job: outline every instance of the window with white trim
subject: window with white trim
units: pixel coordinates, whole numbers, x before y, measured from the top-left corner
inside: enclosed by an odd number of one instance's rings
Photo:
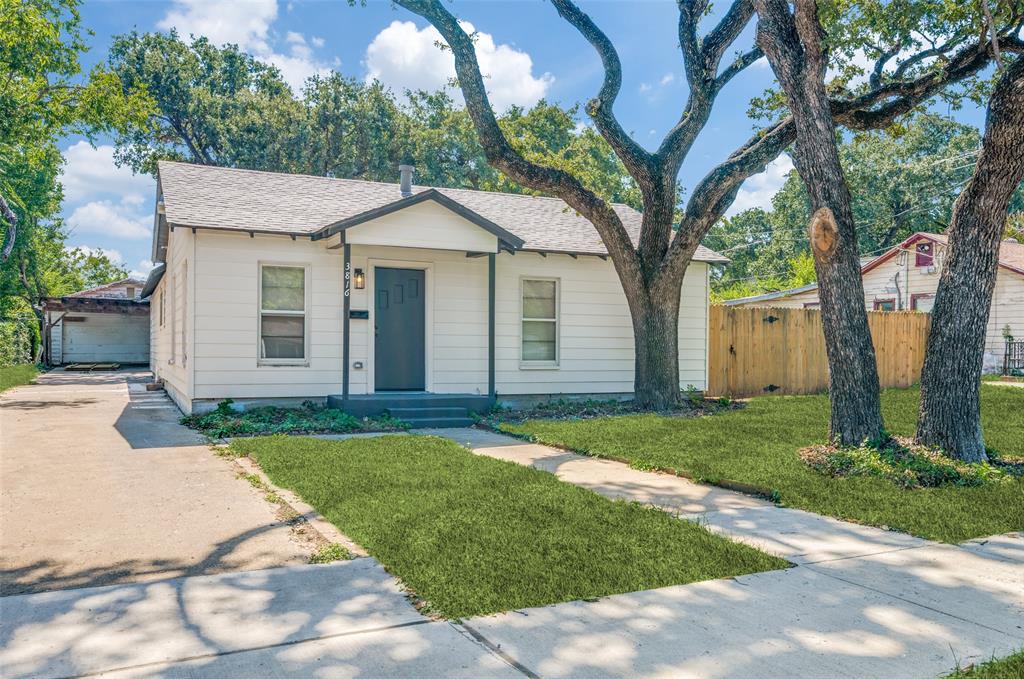
[[[522,279],[521,360],[526,363],[555,365],[558,360],[558,293],[558,281],[554,279]]]
[[[305,363],[307,350],[307,324],[306,266],[260,265],[260,360],[269,363]]]

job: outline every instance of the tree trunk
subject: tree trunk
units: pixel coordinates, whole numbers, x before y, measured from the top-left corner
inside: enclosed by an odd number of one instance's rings
[[[7,223],[2,247],[0,247],[0,263],[6,262],[9,257],[14,247],[17,235],[17,216],[9,206],[3,195],[0,195],[0,214]]]
[[[635,351],[634,399],[641,408],[659,411],[672,409],[680,403],[681,395],[679,380],[678,337],[678,325],[680,286],[676,284],[674,297],[670,290],[660,295],[643,294],[639,303],[631,304]]]
[[[757,42],[765,53],[784,90],[796,129],[795,165],[810,195],[813,212],[809,233],[818,282],[822,321],[829,367],[829,390],[831,406],[830,439],[848,446],[881,441],[884,436],[875,354],[868,324],[850,196],[839,159],[835,126],[824,84],[825,58],[821,45],[821,29],[817,19],[817,8],[814,0],[797,0],[795,16],[790,13],[787,0],[754,0],[758,15]]]
[[[946,259],[937,290],[921,383],[921,401],[916,438],[919,443],[941,447],[950,456],[970,462],[987,461],[980,418],[980,379],[983,366],[985,337],[998,265],[999,250],[1011,196],[1024,177],[1024,56],[1005,70],[996,87],[989,105],[982,151],[970,182],[954,204]]]

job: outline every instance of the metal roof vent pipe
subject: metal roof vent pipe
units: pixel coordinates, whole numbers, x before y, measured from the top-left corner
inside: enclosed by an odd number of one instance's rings
[[[410,164],[399,164],[400,178],[400,189],[402,197],[408,197],[412,196],[412,178],[414,170],[414,166]]]

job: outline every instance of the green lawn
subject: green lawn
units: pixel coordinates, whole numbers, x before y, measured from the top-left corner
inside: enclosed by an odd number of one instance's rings
[[[24,364],[19,365],[0,367],[0,392],[18,386],[30,383],[39,373],[37,367],[33,364]]]
[[[1024,651],[1020,651],[1010,656],[999,659],[995,659],[968,669],[957,671],[947,676],[951,679],[1021,679],[1024,675]]]
[[[669,470],[707,482],[739,482],[773,493],[783,504],[862,523],[890,527],[932,539],[950,542],[1024,529],[1024,479],[975,488],[948,487],[901,490],[887,480],[867,477],[830,478],[812,471],[798,458],[797,449],[826,439],[829,407],[826,396],[768,397],[751,400],[746,408],[700,418],[674,418],[644,415],[570,421],[534,421],[502,427],[509,431],[532,436],[538,441],[595,455],[628,461],[636,467]],[[1024,389],[983,386],[982,409],[987,445],[1007,456],[1024,456]],[[887,426],[893,434],[913,434],[919,394],[916,388],[884,391],[883,406]]]
[[[265,437],[233,441],[232,451],[254,457],[275,484],[291,489],[363,547],[424,600],[426,612],[457,618],[730,576],[786,567],[785,561],[712,534],[704,528],[655,509],[608,499],[558,480],[547,472],[476,455],[448,440],[422,436],[385,436],[334,441],[292,437]]]

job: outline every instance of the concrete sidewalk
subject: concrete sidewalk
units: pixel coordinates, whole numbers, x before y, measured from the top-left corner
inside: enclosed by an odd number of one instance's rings
[[[544,677],[907,677],[933,678],[954,668],[1024,648],[1024,536],[1014,534],[952,546],[773,505],[758,499],[669,475],[637,471],[621,463],[574,454],[477,429],[431,430],[485,455],[542,469],[602,495],[656,505],[733,538],[787,558],[798,566],[787,570],[607,597],[594,603],[576,602],[473,619],[466,624],[530,671]]]
[[[423,617],[411,606],[393,579],[371,557],[327,565],[290,567],[7,597],[0,600],[4,624],[0,628],[0,666],[4,677],[62,677],[102,673],[120,677],[158,676],[165,677],[358,676],[381,677],[523,677],[512,666],[457,625]]]

